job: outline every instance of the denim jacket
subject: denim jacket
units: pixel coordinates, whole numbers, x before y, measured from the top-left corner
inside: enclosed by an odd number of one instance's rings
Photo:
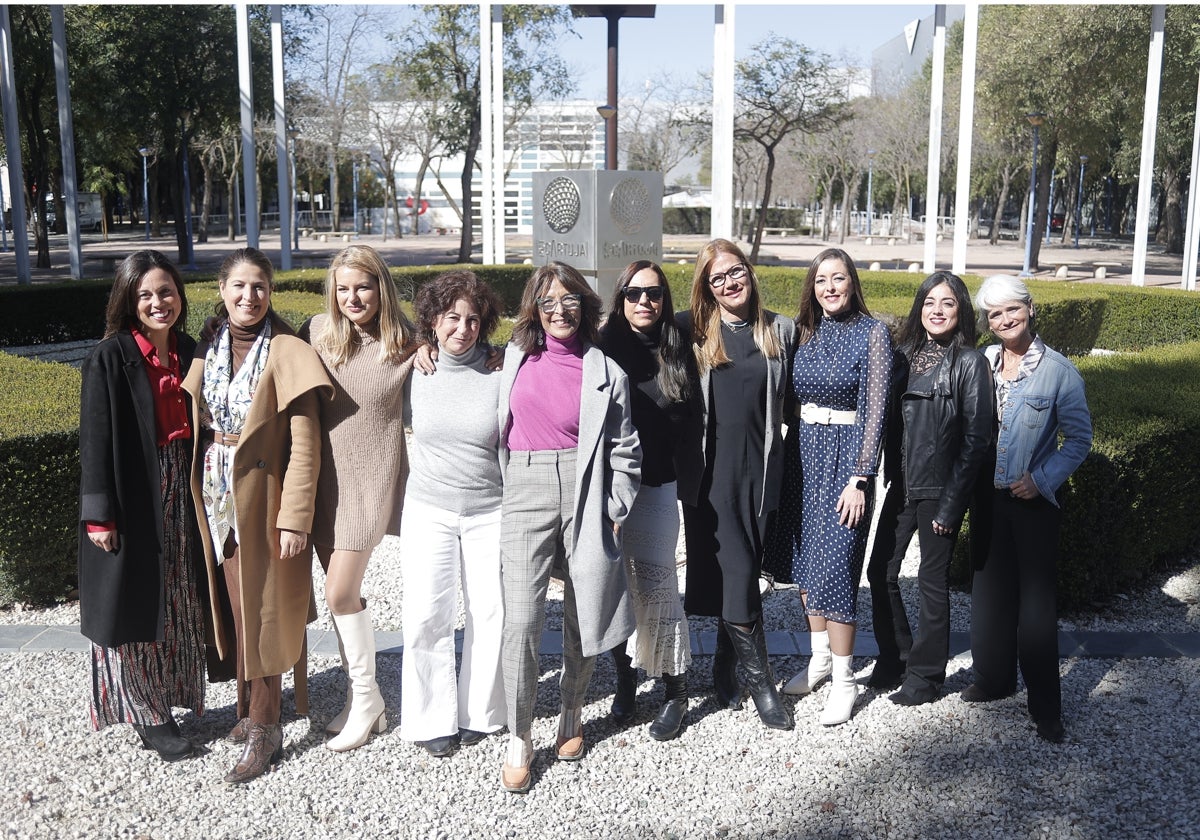
[[[1061,354],[1048,347],[1041,361],[1031,375],[1013,384],[1003,409],[1004,421],[998,426],[994,487],[1006,488],[1029,470],[1040,494],[1057,506],[1056,491],[1083,461],[1090,450],[1092,441],[1092,423],[1086,400],[1083,380],[1074,365]],[[984,351],[993,369],[1001,348],[993,344]]]

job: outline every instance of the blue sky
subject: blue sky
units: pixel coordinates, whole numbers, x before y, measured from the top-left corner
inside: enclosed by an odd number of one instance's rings
[[[882,4],[878,5],[789,3],[767,4],[737,4],[735,15],[735,49],[738,60],[749,56],[752,46],[772,34],[787,37],[838,58],[844,55],[861,66],[869,66],[871,51],[892,38],[902,34],[906,23],[932,15],[934,4]],[[619,23],[619,85],[623,94],[668,71],[683,80],[712,69],[714,6],[710,4],[658,4],[654,18],[626,18]],[[564,38],[560,43],[572,66],[579,71],[578,96],[603,101],[606,91],[606,54],[607,22],[602,19],[577,19],[575,27],[579,40]]]

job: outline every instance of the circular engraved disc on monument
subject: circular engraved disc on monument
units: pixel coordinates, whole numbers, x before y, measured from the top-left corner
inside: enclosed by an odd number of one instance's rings
[[[567,177],[559,177],[552,180],[545,189],[542,202],[544,219],[555,233],[564,234],[571,230],[579,220],[581,205],[581,198],[577,185]]]
[[[610,217],[619,230],[626,235],[634,235],[639,231],[646,220],[650,210],[650,195],[645,185],[637,178],[628,178],[619,182],[613,189],[610,206]]]

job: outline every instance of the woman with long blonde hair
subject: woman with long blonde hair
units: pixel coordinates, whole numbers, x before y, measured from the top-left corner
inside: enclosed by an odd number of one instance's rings
[[[327,311],[306,324],[301,333],[316,349],[334,385],[335,396],[321,404],[322,461],[313,531],[314,546],[326,574],[325,593],[349,682],[346,707],[325,727],[332,736],[326,746],[335,751],[353,750],[366,742],[372,730],[381,733],[386,726],[383,699],[375,679],[375,647],[370,611],[360,592],[370,556],[385,534],[397,535],[408,464],[403,423],[403,386],[412,369],[413,327],[403,312],[388,266],[372,247],[352,244],[333,257],[326,280]]]
[[[792,714],[782,703],[767,659],[759,582],[767,524],[778,504],[782,470],[781,422],[790,378],[790,363],[795,337],[794,322],[763,308],[754,270],[736,244],[720,238],[708,243],[698,255],[691,293],[691,312],[681,314],[680,322],[691,331],[700,374],[704,433],[704,469],[697,505],[683,504],[687,553],[686,612],[718,618],[717,646],[713,659],[714,687],[720,704],[740,709],[742,693],[735,668],[740,661],[762,723],[774,729],[792,729]]]

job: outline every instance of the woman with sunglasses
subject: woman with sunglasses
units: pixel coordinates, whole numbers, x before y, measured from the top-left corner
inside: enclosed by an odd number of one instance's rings
[[[620,536],[637,624],[634,637],[611,651],[617,670],[617,687],[611,713],[618,722],[628,721],[635,713],[636,668],[642,668],[652,677],[661,676],[665,685],[664,701],[648,732],[653,739],[666,741],[678,736],[688,705],[686,674],[691,658],[689,632],[679,595],[676,567],[676,549],[679,533],[678,498],[695,505],[699,479],[699,411],[695,404],[699,389],[694,356],[686,336],[675,323],[670,292],[663,270],[654,262],[643,260],[632,263],[622,272],[600,340],[600,348],[623,368],[630,381],[632,419],[643,448],[641,486]]]
[[[795,335],[794,322],[763,308],[754,271],[736,244],[719,238],[706,245],[698,255],[691,293],[691,311],[679,317],[692,334],[701,380],[703,443],[703,474],[696,503],[683,505],[687,558],[685,609],[690,614],[718,617],[717,643],[713,659],[713,681],[719,703],[732,709],[741,708],[742,691],[735,668],[741,663],[762,724],[775,729],[792,729],[794,716],[781,701],[767,657],[759,583],[767,525],[778,505],[782,471],[782,420]]]
[[[619,531],[633,504],[639,486],[641,454],[637,433],[631,424],[629,386],[624,372],[597,348],[601,301],[576,269],[558,261],[536,269],[526,285],[504,363],[499,395],[500,453],[503,482],[500,544],[505,616],[501,645],[510,737],[501,776],[503,790],[523,794],[531,785],[533,712],[539,680],[538,656],[551,568],[564,582],[563,629],[563,664],[560,680],[561,705],[556,745],[557,760],[578,761],[585,753],[582,713],[584,695],[598,655],[630,637],[635,625],[621,558]]]

